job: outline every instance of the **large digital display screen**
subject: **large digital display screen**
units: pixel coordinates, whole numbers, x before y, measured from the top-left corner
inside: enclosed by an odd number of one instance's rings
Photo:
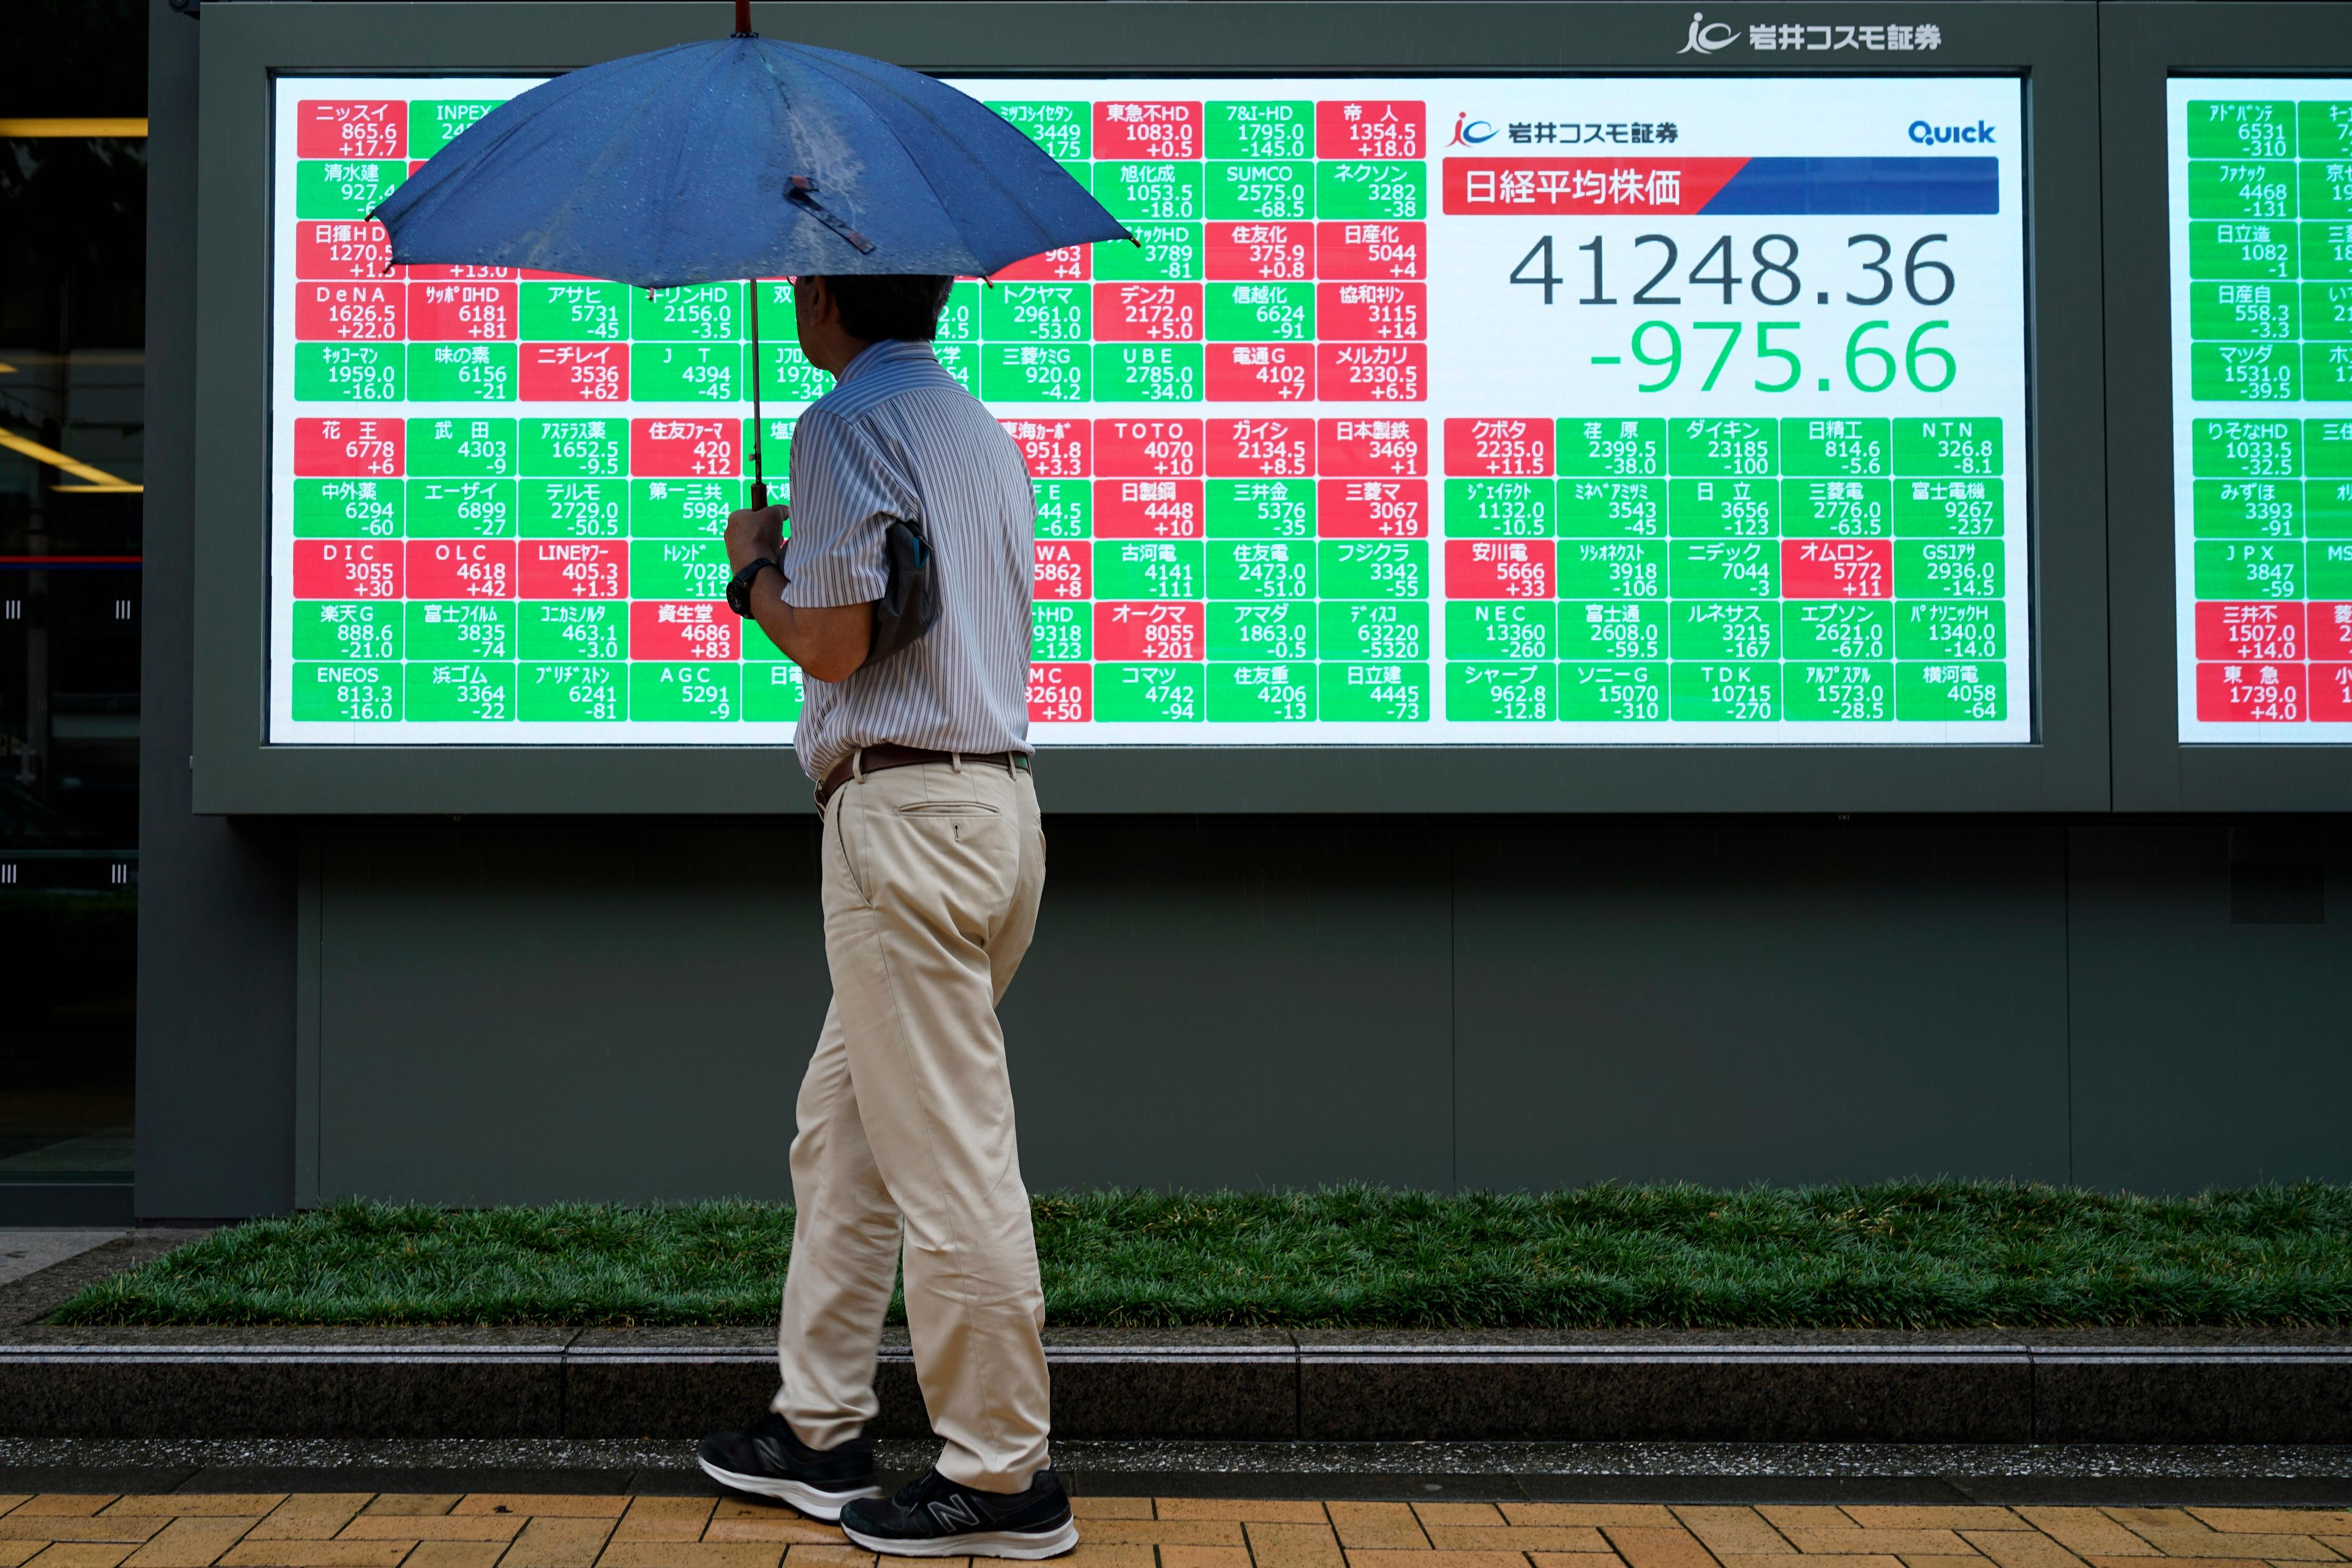
[[[2168,223],[2173,399],[2176,668],[2182,742],[2352,744],[2352,78],[2274,79],[2174,78],[2168,82]]]
[[[1001,417],[1037,484],[1031,733],[1043,745],[2012,744],[2032,738],[2022,91],[2017,78],[998,79],[959,81],[1029,132],[1129,226],[1140,244],[1072,248],[957,287],[940,332],[940,358]],[[365,216],[413,167],[529,79],[278,78],[273,177],[270,740],[296,744],[782,744],[801,706],[800,674],[724,608],[723,520],[746,493],[751,331],[744,282],[646,292],[595,279],[450,265],[388,269],[385,236]],[[772,480],[784,474],[794,415],[830,384],[793,344],[790,281],[758,284],[763,450]]]

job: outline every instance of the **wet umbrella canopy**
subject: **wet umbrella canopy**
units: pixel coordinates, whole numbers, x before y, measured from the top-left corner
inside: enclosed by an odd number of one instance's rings
[[[621,281],[649,289],[724,280],[852,273],[987,276],[1019,259],[1066,245],[1129,237],[1125,228],[1049,155],[983,104],[934,79],[859,55],[760,38],[749,32],[748,0],[738,0],[736,36],[614,60],[562,76],[518,96],[472,125],[396,190],[374,213],[390,232],[393,262],[514,266]]]

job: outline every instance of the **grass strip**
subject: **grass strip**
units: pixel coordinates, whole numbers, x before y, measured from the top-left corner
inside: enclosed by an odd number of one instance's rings
[[[1057,1326],[1360,1328],[1940,1328],[2099,1326],[2328,1326],[2352,1323],[2352,1187],[2303,1183],[2156,1200],[2030,1184],[1938,1181],[1788,1189],[1604,1184],[1548,1194],[1438,1195],[1354,1186],[1307,1192],[1176,1194],[1108,1191],[1039,1194],[1033,1200],[1049,1321]],[[792,1209],[738,1201],[658,1207],[574,1205],[468,1211],[348,1202],[293,1217],[242,1224],[86,1289],[49,1320],[74,1325],[751,1325],[772,1323],[790,1250]]]

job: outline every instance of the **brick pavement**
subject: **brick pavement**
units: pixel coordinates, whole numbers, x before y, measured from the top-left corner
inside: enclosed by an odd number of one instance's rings
[[[1092,1496],[1074,1500],[1085,1540],[1063,1563],[1073,1568],[1797,1568],[1791,1558],[1834,1558],[1821,1568],[2154,1568],[2162,1560],[2189,1560],[2189,1568],[2278,1568],[2352,1561],[2352,1510],[2222,1508],[1685,1506],[1219,1500]],[[777,1506],[706,1497],[349,1493],[0,1496],[0,1568],[970,1568],[966,1560],[877,1559],[846,1545],[838,1531]]]

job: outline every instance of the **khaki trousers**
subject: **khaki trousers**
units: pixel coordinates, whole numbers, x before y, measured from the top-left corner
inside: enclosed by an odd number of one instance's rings
[[[823,900],[834,998],[802,1088],[790,1160],[797,1216],[779,1330],[782,1385],[772,1405],[803,1441],[822,1450],[856,1436],[875,1416],[877,1349],[903,1244],[907,1312],[918,1376],[933,1429],[945,1442],[938,1468],[950,1479],[985,1491],[1019,1492],[1047,1462],[1048,1378],[1040,1336],[1045,1313],[1030,1211],[1018,1164],[1013,1107],[1002,1029],[994,1011],[1032,939],[1045,874],[1045,847],[1031,775],[998,765],[936,763],[885,770],[845,784],[828,802],[824,826]]]

